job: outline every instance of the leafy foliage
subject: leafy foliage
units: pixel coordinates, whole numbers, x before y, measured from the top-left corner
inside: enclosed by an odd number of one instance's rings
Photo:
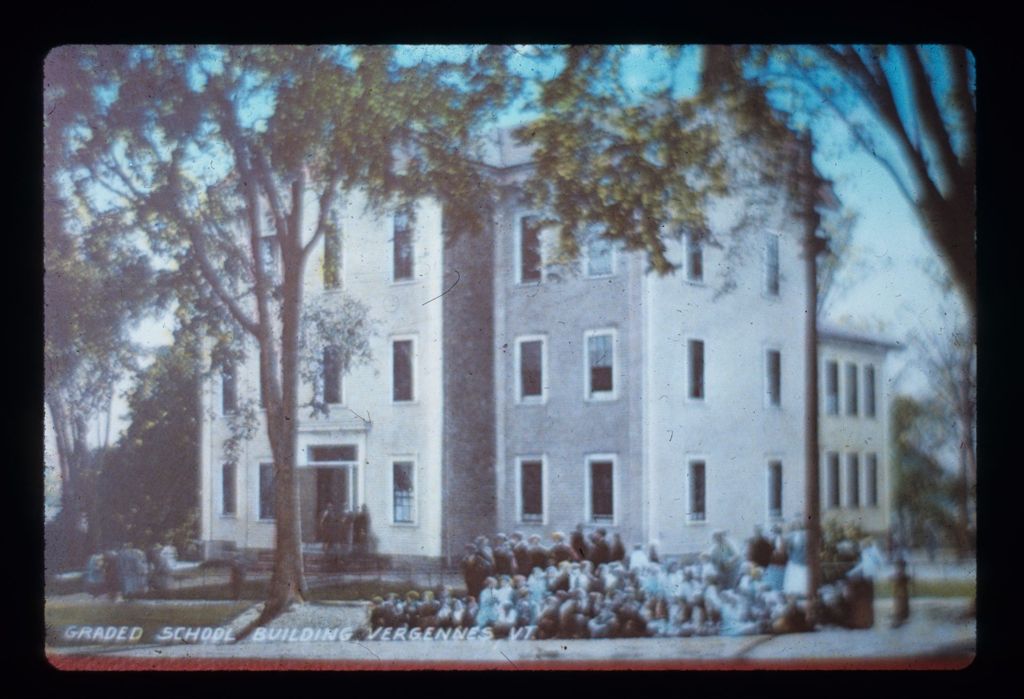
[[[305,303],[299,337],[300,376],[305,384],[313,386],[314,390],[310,403],[314,417],[318,414],[329,415],[329,407],[324,398],[324,358],[327,353],[331,353],[342,376],[351,368],[370,360],[370,339],[374,334],[374,325],[368,315],[368,308],[361,302],[339,291],[330,294],[311,299]]]
[[[125,542],[140,546],[171,543],[183,551],[188,543],[198,535],[199,423],[199,341],[188,333],[180,333],[174,345],[159,352],[151,365],[140,373],[137,383],[128,398],[130,423],[121,440],[107,457],[105,466],[98,476],[97,491],[100,505],[103,546],[117,546]]]
[[[947,439],[946,428],[936,405],[918,401],[910,397],[900,396],[895,399],[891,408],[892,430],[894,446],[893,474],[894,478],[894,502],[906,534],[914,544],[923,543],[927,526],[935,526],[948,532],[955,531],[954,506],[955,481],[936,458]]]

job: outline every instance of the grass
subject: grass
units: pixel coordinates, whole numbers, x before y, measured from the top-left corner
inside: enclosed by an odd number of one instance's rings
[[[309,597],[310,601],[346,601],[369,600],[376,596],[386,597],[390,592],[403,596],[410,590],[422,591],[428,588],[408,582],[370,579],[371,580],[355,580],[311,586]],[[230,585],[225,582],[210,583],[210,584],[179,587],[163,591],[149,591],[138,598],[153,601],[163,600],[170,601],[198,601],[202,600],[231,602],[235,600]],[[238,600],[253,602],[263,601],[267,598],[269,584],[269,580],[249,579],[243,583]],[[460,594],[460,590],[453,589],[453,593]]]
[[[60,637],[66,626],[141,626],[144,630],[143,641],[151,640],[160,628],[166,626],[220,626],[229,622],[251,606],[251,602],[227,602],[196,605],[156,604],[131,601],[113,603],[102,599],[85,604],[59,601],[46,603],[44,615],[47,633],[47,642],[53,645],[74,645],[80,643]]]
[[[958,597],[974,597],[977,591],[976,580],[952,580],[940,579],[938,580],[910,580],[909,591],[911,597],[939,597],[943,598]],[[875,597],[893,597],[893,586],[891,580],[880,580],[875,583]]]

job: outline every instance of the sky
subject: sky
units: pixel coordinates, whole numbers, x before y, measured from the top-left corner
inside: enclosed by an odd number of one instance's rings
[[[847,280],[831,300],[825,316],[830,320],[865,330],[875,330],[903,344],[911,332],[940,333],[948,330],[939,302],[948,295],[924,270],[937,256],[911,209],[888,174],[868,153],[847,147],[848,137],[838,119],[812,127],[816,145],[815,165],[832,183],[844,207],[857,214],[850,249],[850,264],[838,274]],[[632,47],[627,54],[622,84],[636,95],[670,78],[670,72],[648,47]],[[898,377],[897,390],[920,394],[924,389],[924,377],[913,368],[913,352],[897,352],[890,356],[889,375]],[[700,64],[700,47],[685,47],[674,73],[676,92],[682,96],[697,90]],[[170,315],[142,322],[134,333],[135,341],[152,349],[170,343],[173,327]],[[404,48],[402,56],[409,61],[436,58],[459,58],[468,51],[465,47],[421,47]],[[513,65],[524,74],[550,75],[556,67],[539,65],[533,57],[533,47],[517,45]],[[111,433],[115,438],[126,425],[126,402],[119,398],[113,407],[114,420]],[[520,104],[499,117],[497,123],[503,127],[519,123],[530,114]],[[254,120],[266,115],[265,105],[251,105]]]

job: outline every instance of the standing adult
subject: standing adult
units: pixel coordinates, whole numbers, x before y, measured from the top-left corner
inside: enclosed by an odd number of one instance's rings
[[[624,561],[626,558],[626,551],[620,533],[616,532],[613,535],[610,550],[610,561]]]
[[[341,517],[333,503],[328,503],[321,517],[321,523],[324,551],[328,566],[333,570],[338,568],[340,557],[341,535],[342,526]]]
[[[576,560],[588,559],[588,548],[583,530],[583,525],[579,523],[570,536],[570,547]]]
[[[803,526],[801,518],[797,518],[791,523],[789,533],[786,539],[786,544],[788,559],[784,575],[783,590],[786,595],[803,596],[807,594],[808,577],[807,556],[807,542],[806,531]]]
[[[609,562],[610,558],[610,547],[606,537],[606,530],[602,528],[598,528],[591,536],[591,545],[588,558],[595,568],[601,564]]]
[[[515,531],[511,536],[511,546],[515,564],[516,572],[521,575],[529,576],[533,569],[531,563],[531,557],[529,547],[521,532]]]
[[[785,569],[788,559],[784,535],[781,526],[776,524],[772,530],[771,541],[772,551],[769,562],[764,574],[764,581],[772,590],[783,591]]]
[[[360,555],[365,555],[369,550],[370,518],[368,506],[364,503],[356,513],[353,519],[353,543],[356,553]]]
[[[755,525],[753,537],[748,541],[747,552],[747,560],[753,563],[760,568],[767,568],[771,562],[773,547],[771,542],[765,535],[763,529],[760,525]]]
[[[512,550],[504,533],[498,533],[495,537],[495,544],[493,548],[493,552],[495,567],[495,573],[498,575],[506,575],[510,576],[516,573],[513,554]]]

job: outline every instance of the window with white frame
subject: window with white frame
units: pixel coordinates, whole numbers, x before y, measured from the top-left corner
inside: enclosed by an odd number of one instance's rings
[[[868,453],[866,456],[865,470],[866,490],[866,505],[869,507],[878,507],[878,461],[876,453]]]
[[[771,349],[766,351],[766,397],[768,405],[775,407],[781,406],[781,351]]]
[[[329,347],[324,349],[323,362],[323,402],[329,404],[340,404],[342,400],[342,376],[339,352],[336,347]]]
[[[685,253],[685,269],[686,279],[691,282],[700,283],[704,281],[704,266],[703,241],[700,235],[692,231],[688,231],[684,237]]]
[[[615,368],[616,335],[614,330],[596,330],[585,333],[586,361],[586,396],[590,399],[613,399],[616,395],[616,390],[614,374]]]
[[[860,505],[860,478],[859,455],[854,452],[847,455],[847,480],[848,486],[847,503],[850,508],[858,508]]]
[[[858,366],[853,363],[846,363],[846,414],[849,416],[857,416],[859,411],[858,398]]]
[[[542,458],[521,458],[519,462],[520,504],[520,521],[527,523],[543,522],[544,516],[544,467]]]
[[[236,367],[232,364],[224,367],[221,376],[221,400],[222,414],[226,415],[236,412],[238,405],[237,382]]]
[[[258,505],[259,519],[264,520],[275,520],[275,472],[273,463],[260,463],[259,468],[259,487],[258,494],[259,498]]]
[[[234,516],[236,513],[236,482],[237,476],[235,463],[228,462],[222,465],[222,502],[221,514],[227,516]]]
[[[827,414],[832,415],[838,415],[839,411],[839,367],[836,361],[828,360],[825,365],[825,409]]]
[[[392,341],[392,376],[393,402],[410,402],[414,400],[414,343],[412,339],[397,339]]]
[[[538,218],[533,216],[525,216],[520,219],[519,226],[519,243],[518,247],[519,267],[519,283],[541,282],[542,277],[541,227]]]
[[[615,514],[614,471],[614,459],[610,457],[595,456],[588,458],[589,492],[589,513],[591,522],[613,522]]]
[[[779,236],[771,233],[765,233],[765,290],[767,294],[775,296],[779,294],[780,286],[779,255]]]
[[[334,289],[340,286],[341,254],[340,231],[333,225],[329,225],[325,231],[324,240],[323,285],[325,289]]]
[[[614,251],[613,242],[593,231],[586,244],[585,250],[586,274],[590,277],[612,276],[614,267]]]
[[[782,461],[778,460],[773,460],[768,462],[768,513],[770,518],[774,520],[782,520],[783,512]]]
[[[414,275],[413,235],[409,212],[403,209],[395,214],[393,224],[393,281],[412,280]]]
[[[864,390],[865,415],[872,418],[876,416],[876,387],[875,368],[873,364],[869,364],[864,367]]]
[[[700,459],[689,460],[687,471],[688,499],[687,519],[691,522],[702,522],[706,520],[706,476],[705,461]]]
[[[517,359],[517,394],[519,402],[542,402],[545,396],[544,385],[545,344],[542,337],[521,338],[517,343],[516,351]]]
[[[415,477],[414,470],[414,464],[411,460],[393,461],[392,467],[393,523],[400,524],[414,523],[414,481]]]
[[[692,339],[687,342],[688,354],[688,395],[691,400],[703,400],[705,396],[705,345],[703,340]]]
[[[840,462],[840,460],[838,452],[828,452],[826,456],[827,479],[828,491],[828,507],[833,509],[841,506]]]

